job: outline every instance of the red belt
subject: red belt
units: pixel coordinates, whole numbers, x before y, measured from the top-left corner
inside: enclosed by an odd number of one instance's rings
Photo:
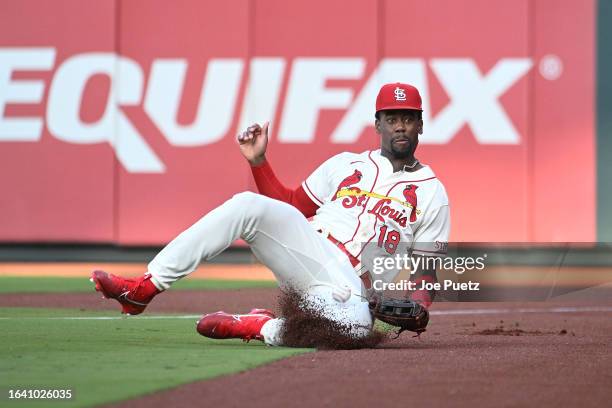
[[[359,259],[354,256],[346,249],[345,245],[333,237],[333,236],[328,233],[327,238],[343,252],[347,256],[353,267],[357,267],[360,263]],[[368,290],[372,285],[372,283],[368,272],[367,271],[360,276],[365,286]]]
[[[343,252],[346,254],[349,259],[353,267],[355,267],[360,264],[360,263],[359,259],[354,256],[346,249],[345,245],[333,237],[333,236],[329,234],[328,233],[327,238]]]

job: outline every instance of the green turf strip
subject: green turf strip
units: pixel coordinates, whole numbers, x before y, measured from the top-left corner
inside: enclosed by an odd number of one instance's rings
[[[273,348],[255,340],[248,344],[238,340],[211,340],[198,335],[195,329],[195,319],[170,318],[164,319],[133,317],[105,320],[89,320],[81,318],[106,316],[116,318],[116,314],[89,311],[16,308],[0,308],[0,381],[1,387],[0,406],[87,406],[121,400],[195,381],[246,370],[265,363],[309,351],[305,349]],[[75,396],[70,402],[9,402],[6,391],[10,388],[69,388]],[[79,317],[79,320],[68,320],[63,317]]]
[[[86,276],[81,278],[63,277],[22,277],[0,276],[0,293],[67,293],[90,292],[93,290],[93,285]],[[253,288],[266,288],[277,287],[276,282],[272,281],[251,281],[229,280],[197,279],[183,279],[172,286],[172,290],[217,290],[230,289]]]

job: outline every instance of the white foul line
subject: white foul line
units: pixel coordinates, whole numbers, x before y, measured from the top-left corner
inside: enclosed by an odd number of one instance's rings
[[[128,316],[124,315],[118,316],[85,316],[77,317],[79,316],[53,317],[37,317],[33,316],[23,317],[0,317],[0,320],[17,319],[21,320],[24,319],[33,319],[56,320],[115,320],[138,319],[138,320],[145,319],[197,319],[202,318],[203,314],[197,315],[164,315],[142,316]]]
[[[612,307],[556,307],[554,308],[530,308],[508,309],[469,309],[430,311],[430,315],[471,315],[494,314],[528,313],[569,313],[592,312],[612,312]]]
[[[570,313],[593,312],[612,312],[612,307],[555,307],[553,308],[530,308],[508,309],[469,309],[447,310],[435,310],[430,312],[431,315],[474,315],[497,314],[534,313]],[[99,316],[79,317],[75,316],[59,317],[0,317],[0,320],[21,319],[67,320],[110,320],[133,319],[199,319],[203,314],[196,315],[162,315],[140,316]]]

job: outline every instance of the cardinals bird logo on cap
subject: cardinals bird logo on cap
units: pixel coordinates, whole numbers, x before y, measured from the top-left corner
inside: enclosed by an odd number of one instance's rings
[[[396,101],[406,101],[406,95],[404,89],[397,87],[396,87],[394,91]]]

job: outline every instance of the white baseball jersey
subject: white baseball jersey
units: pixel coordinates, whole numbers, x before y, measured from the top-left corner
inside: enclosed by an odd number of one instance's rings
[[[320,207],[310,224],[298,210],[290,204],[249,192],[238,194],[200,219],[168,244],[148,265],[148,271],[157,287],[167,289],[172,283],[194,271],[201,261],[209,260],[231,245],[234,240],[241,238],[247,242],[258,259],[271,269],[281,286],[288,286],[304,293],[308,299],[318,303],[324,316],[352,327],[356,336],[365,335],[373,324],[368,305],[361,296],[362,283],[345,253],[323,235],[315,231],[320,229],[345,244],[346,249],[357,258],[362,254],[362,243],[372,243],[388,254],[396,252],[399,242],[409,243],[416,253],[432,255],[445,253],[450,223],[447,197],[442,185],[428,166],[414,172],[393,172],[391,163],[376,150],[359,154],[343,153],[333,157],[320,166],[303,184],[304,190]],[[282,345],[282,328],[285,321],[281,318],[269,320],[260,331],[268,344]]]
[[[359,258],[365,244],[377,244],[389,254],[394,254],[398,242],[405,244],[416,254],[437,256],[445,254],[450,230],[450,213],[446,191],[429,166],[411,172],[399,171],[394,173],[392,163],[377,150],[364,152],[360,154],[345,152],[332,157],[315,170],[302,184],[309,197],[320,207],[311,222],[315,228],[330,234],[344,245],[353,256]]]

